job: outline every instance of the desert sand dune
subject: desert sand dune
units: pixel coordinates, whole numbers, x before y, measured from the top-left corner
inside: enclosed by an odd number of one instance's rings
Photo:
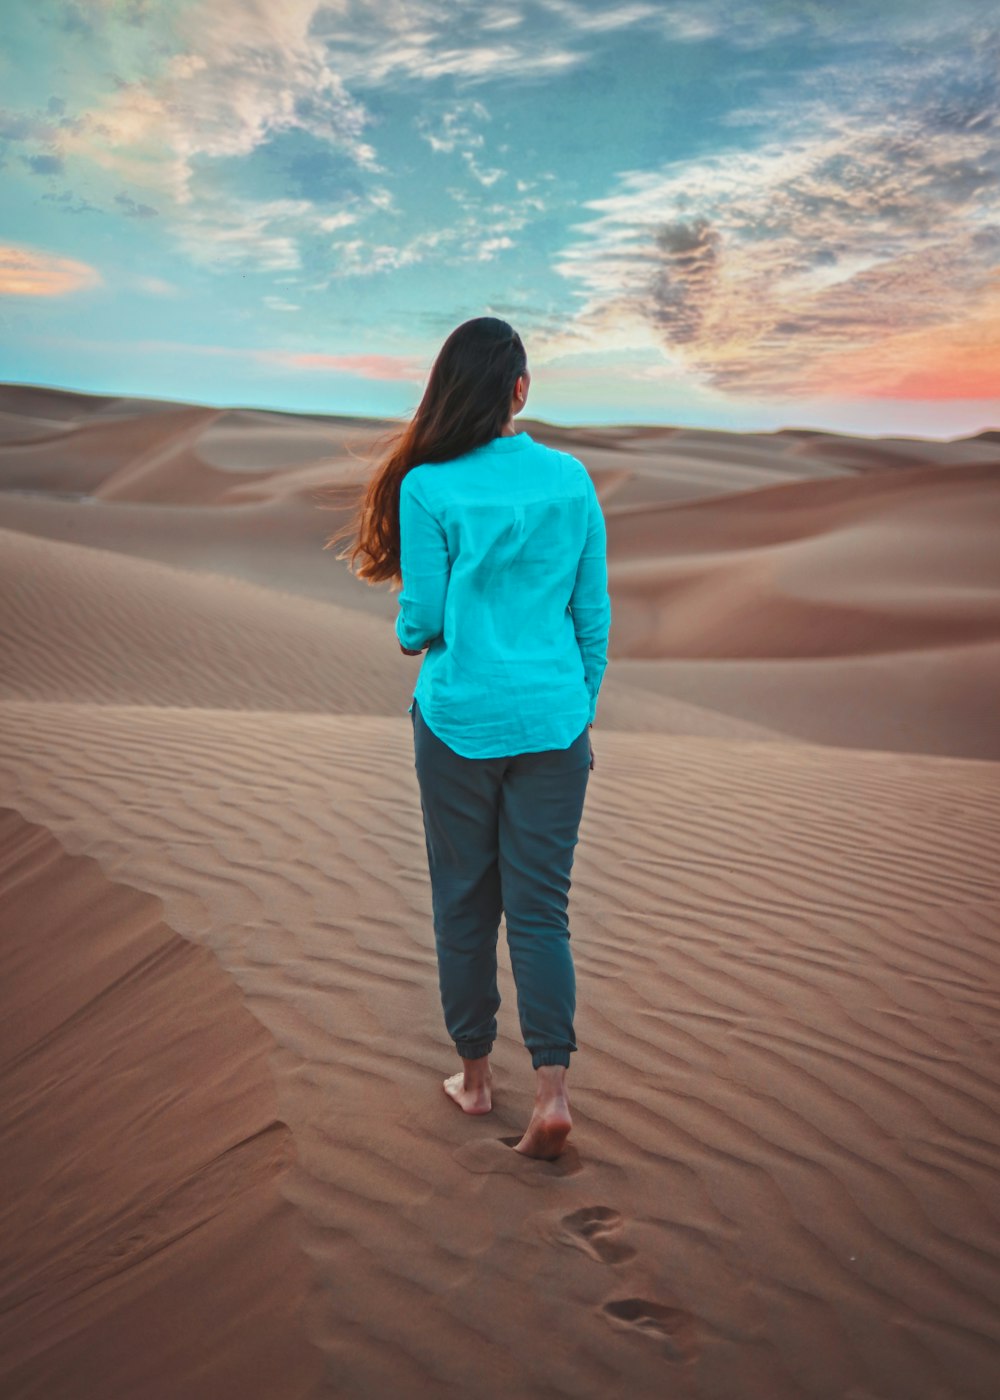
[[[658,662],[659,673],[642,670],[644,690],[718,715],[721,728],[694,731],[732,734],[732,723],[821,743],[994,758],[1000,743],[989,709],[1000,692],[997,657],[1000,605],[995,543],[1000,506],[1000,461],[989,433],[944,444],[885,438],[885,470],[862,472],[825,460],[878,449],[884,440],[795,432],[751,435],[689,430],[604,428],[575,430],[535,428],[547,441],[582,454],[598,485],[607,518],[615,619],[610,653],[616,662]],[[132,419],[148,426],[146,449],[94,483],[85,506],[45,489],[8,489],[0,521],[14,531],[160,561],[187,570],[229,575],[352,610],[367,628],[379,617],[391,626],[397,606],[392,592],[363,587],[321,544],[345,513],[323,486],[364,480],[364,454],[388,425],[369,421],[174,407]],[[609,723],[629,729],[650,706],[633,692],[627,708],[617,705],[613,668],[608,681]],[[24,446],[15,441],[0,452],[10,481],[24,482]],[[696,467],[700,494],[677,496],[679,487]],[[13,385],[0,398],[9,413],[19,405]],[[102,410],[128,423],[123,400]],[[27,417],[39,407],[29,393],[21,406]],[[93,455],[85,442],[79,448],[93,476]],[[83,417],[80,431],[93,428],[100,414]]]
[[[1000,596],[996,546],[1000,515],[1000,467],[920,469],[857,482],[812,482],[761,489],[730,501],[733,514],[726,519],[718,501],[620,514],[613,495],[607,505],[610,569],[619,602],[616,646],[625,657],[774,656],[850,655],[1000,639]]]
[[[530,1078],[517,1034],[511,973],[503,940],[496,1107],[485,1120],[460,1116],[439,1089],[451,1061],[441,1038],[422,833],[409,734],[396,718],[251,713],[6,701],[2,706],[4,787],[17,810],[49,827],[70,852],[92,854],[114,880],[157,896],[169,926],[213,951],[279,1047],[273,1061],[280,1116],[294,1134],[298,1163],[278,1184],[300,1211],[322,1304],[313,1323],[334,1395],[461,1395],[530,1395],[888,1396],[993,1395],[1000,1330],[1000,1236],[994,1187],[1000,1152],[995,1046],[1000,1024],[995,934],[1000,895],[997,767],[987,763],[764,743],[604,733],[574,872],[574,941],[581,994],[571,1147],[555,1164],[522,1160],[508,1150],[530,1108]]]
[[[0,530],[0,577],[7,602],[4,637],[0,638],[0,686],[9,694],[168,706],[370,712],[391,711],[412,672],[397,644],[371,647],[371,621],[350,610],[284,595],[224,576],[206,580],[183,570],[73,545],[35,539]]]
[[[0,720],[0,818],[5,1182],[1,1392],[54,1400],[315,1396],[573,1400],[994,1400],[1000,1379],[1000,977],[1000,684],[997,442],[989,433],[951,443],[641,428],[528,430],[580,456],[595,475],[608,523],[614,627],[570,904],[579,998],[570,1147],[555,1163],[511,1152],[528,1118],[533,1088],[503,935],[494,1113],[462,1116],[440,1088],[457,1061],[441,1025],[428,877],[407,707],[419,665],[394,642],[395,594],[365,587],[321,545],[339,517],[316,508],[324,482],[364,478],[357,456],[388,424],[81,396],[7,385],[0,395]]]
[[[184,569],[0,529],[0,594],[8,601],[0,637],[0,696],[142,705],[397,715],[405,710],[415,677],[410,661],[401,655],[390,625],[336,604],[305,600],[224,576],[193,575]],[[783,737],[761,725],[624,685],[609,688],[602,702],[617,729],[776,739]]]
[[[21,434],[6,439],[0,449],[0,483],[5,491],[14,489],[74,493],[96,493],[104,483],[150,450],[150,443],[170,439],[178,423],[191,418],[190,411],[179,409],[150,420],[141,416],[109,419],[97,415],[77,423],[63,421],[47,422],[34,421],[31,437],[26,436],[25,419],[6,414],[3,423],[5,435],[15,423]],[[204,418],[206,410],[196,410],[198,417]]]
[[[0,1277],[0,1387],[5,1395],[48,1400],[99,1395],[105,1400],[192,1395],[311,1394],[323,1363],[304,1326],[314,1276],[302,1251],[298,1217],[278,1188],[295,1157],[289,1127],[279,1118],[269,1063],[274,1044],[210,952],[167,928],[158,900],[108,879],[91,858],[69,856],[45,828],[28,824],[16,811],[0,810],[3,1042],[3,1268]]]
[[[295,415],[243,410],[221,412],[197,441],[197,454],[202,461],[221,470],[243,474],[255,467],[261,472],[282,471],[318,460],[344,457],[353,441],[366,445],[388,426],[375,420],[357,419],[311,419]]]
[[[1000,647],[995,642],[849,657],[837,656],[774,660],[681,660],[665,663],[622,660],[616,664],[615,686],[664,697],[664,703],[684,701],[706,713],[769,726],[770,733],[817,744],[902,753],[922,752],[961,757],[999,759],[997,675],[1000,670]]]

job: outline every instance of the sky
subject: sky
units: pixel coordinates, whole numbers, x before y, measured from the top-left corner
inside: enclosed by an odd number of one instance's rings
[[[436,353],[452,328],[472,316],[499,315],[522,334],[533,379],[526,416],[558,424],[647,423],[753,431],[796,426],[866,434],[950,438],[1000,426],[1000,8],[983,0],[687,0],[609,4],[580,0],[367,0],[5,0],[0,83],[0,380],[218,404],[405,418],[415,411]]]

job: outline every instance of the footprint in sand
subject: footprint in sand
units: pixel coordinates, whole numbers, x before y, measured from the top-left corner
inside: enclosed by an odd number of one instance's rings
[[[698,1350],[695,1318],[684,1310],[639,1297],[627,1297],[607,1301],[600,1310],[608,1322],[617,1328],[648,1335],[660,1341],[671,1358],[684,1361],[693,1359]],[[580,1249],[598,1261],[607,1264],[621,1263],[636,1257],[636,1250],[619,1239],[624,1223],[622,1215],[609,1206],[591,1206],[581,1208],[559,1218],[552,1235],[557,1241]]]
[[[604,1206],[591,1206],[579,1209],[561,1218],[554,1236],[560,1242],[578,1248],[599,1262],[613,1264],[633,1258],[637,1251],[617,1238],[623,1227],[623,1217],[614,1209]]]
[[[575,1148],[568,1146],[559,1157],[551,1161],[536,1159],[512,1150],[522,1137],[517,1135],[495,1139],[486,1138],[465,1144],[453,1152],[454,1159],[467,1170],[473,1173],[505,1173],[514,1175],[527,1185],[541,1185],[555,1177],[571,1176],[581,1172],[583,1165]]]
[[[656,1302],[636,1297],[611,1300],[603,1306],[602,1311],[607,1320],[616,1327],[647,1334],[663,1342],[672,1357],[682,1360],[691,1360],[697,1354],[696,1327],[694,1316],[682,1310],[672,1308]]]

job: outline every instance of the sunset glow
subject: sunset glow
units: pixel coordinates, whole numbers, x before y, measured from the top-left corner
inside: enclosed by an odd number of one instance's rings
[[[796,423],[847,431],[971,433],[1000,422],[1000,22],[986,1],[806,4],[705,0],[603,7],[594,0],[525,0],[500,13],[473,3],[345,6],[302,0],[267,7],[238,0],[126,0],[121,4],[47,0],[17,8],[6,47],[0,139],[7,244],[0,251],[0,295],[10,300],[0,336],[0,377],[69,387],[335,412],[396,415],[413,411],[439,344],[455,324],[476,314],[502,315],[523,334],[533,373],[531,413],[556,422],[641,421],[760,429]],[[216,362],[209,384],[198,370],[200,352]]]

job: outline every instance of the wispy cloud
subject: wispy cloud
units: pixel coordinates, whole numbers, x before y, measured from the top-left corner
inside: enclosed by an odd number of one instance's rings
[[[484,134],[476,125],[490,121],[490,114],[482,102],[475,100],[467,100],[445,106],[434,115],[428,112],[419,112],[414,121],[417,130],[435,153],[458,154],[475,180],[485,187],[490,187],[507,173],[502,168],[483,165],[479,157],[487,142]]]
[[[357,222],[359,217],[357,212],[346,210],[342,210],[331,216],[321,216],[317,221],[318,227],[325,232],[333,232],[345,227],[349,227]]]
[[[25,141],[50,141],[55,134],[56,126],[52,121],[43,115],[0,108],[0,140],[16,142]]]
[[[35,297],[57,297],[99,285],[102,279],[95,268],[81,261],[64,257],[39,249],[10,244],[0,244],[0,295]]]
[[[493,14],[477,0],[450,0],[446,6],[435,0],[377,0],[363,5],[351,0],[333,0],[318,6],[310,32],[328,44],[332,62],[345,81],[369,87],[409,81],[424,86],[448,76],[459,89],[510,77],[525,81],[552,77],[586,62],[586,50],[566,44],[558,29],[523,23],[521,10],[501,17]]]
[[[959,317],[911,332],[895,332],[867,346],[849,346],[828,356],[823,364],[824,392],[835,392],[845,397],[942,401],[958,399],[997,400],[1000,381],[1000,271],[995,270],[975,303]]]
[[[35,175],[53,175],[60,174],[64,168],[63,158],[57,154],[41,153],[22,155],[21,159],[23,164]]]
[[[321,373],[342,373],[374,381],[420,383],[427,377],[431,363],[412,357],[377,354],[351,353],[340,355],[321,352],[298,352],[280,348],[233,346],[158,339],[145,339],[130,343],[130,351],[136,355],[200,357],[245,364],[249,362],[291,370]],[[48,343],[70,348],[76,352],[100,352],[121,353],[120,341],[74,337],[43,338]]]
[[[97,213],[104,212],[101,207],[77,195],[71,189],[64,189],[58,193],[52,192],[47,192],[41,195],[41,201],[51,202],[57,205],[61,212],[75,215],[83,213]]]
[[[372,237],[356,237],[339,241],[331,246],[325,285],[336,279],[366,277],[417,265],[433,258],[446,258],[451,265],[458,266],[492,261],[497,255],[516,246],[511,234],[526,222],[527,216],[523,211],[503,205],[482,206],[472,201],[464,212],[439,226],[413,235],[407,240],[395,243]]]
[[[611,195],[586,203],[597,216],[576,226],[577,238],[565,248],[555,265],[583,294],[569,332],[549,341],[549,355],[597,343],[614,326],[620,343],[648,344],[651,330],[668,360],[715,388],[738,394],[795,395],[841,391],[833,371],[845,369],[844,350],[856,353],[935,328],[954,327],[974,315],[1000,261],[1000,113],[993,55],[984,54],[978,76],[932,63],[933,74],[913,69],[893,76],[894,96],[908,85],[912,100],[886,106],[884,90],[856,100],[852,111],[819,102],[797,109],[797,122],[755,149],[674,163],[659,170],[624,172]],[[906,362],[896,359],[890,377],[899,382]],[[868,374],[869,391],[880,392],[878,378]]]
[[[193,264],[224,270],[252,262],[260,271],[295,271],[303,265],[303,241],[318,229],[333,233],[385,207],[392,194],[384,188],[359,188],[344,209],[331,212],[330,201],[236,197],[213,187],[211,163],[248,157],[280,136],[296,132],[332,147],[365,177],[391,176],[376,152],[381,117],[369,110],[363,94],[384,85],[415,84],[422,92],[446,79],[453,96],[417,117],[420,133],[437,154],[457,156],[470,187],[490,192],[506,175],[502,153],[489,152],[483,128],[491,120],[485,103],[453,95],[463,87],[515,77],[520,83],[555,76],[586,60],[585,38],[611,28],[600,7],[571,6],[573,24],[523,25],[521,11],[493,16],[474,0],[458,0],[444,9],[430,0],[376,0],[362,5],[353,0],[194,0],[176,8],[134,4],[125,16],[118,0],[96,0],[92,6],[63,8],[63,20],[90,43],[101,42],[123,18],[148,31],[151,57],[140,77],[115,77],[115,85],[77,114],[69,117],[62,98],[31,114],[0,112],[0,132],[30,144],[21,161],[34,174],[53,177],[68,169],[74,178],[93,166],[128,191],[109,196],[105,208],[134,220],[159,215]],[[524,199],[495,222],[487,210],[478,218],[459,190],[464,215],[451,231],[422,229],[403,243],[380,231],[333,245],[328,276],[353,276],[411,266],[448,244],[466,262],[487,262],[508,246],[538,200]],[[647,13],[650,6],[628,5],[621,24]],[[61,206],[74,213],[101,208],[88,200]],[[306,174],[301,193],[313,196],[317,180]]]
[[[499,14],[486,14],[480,21],[480,27],[482,31],[487,33],[516,28],[524,23],[524,13],[515,11],[509,11]]]
[[[564,29],[581,34],[604,34],[629,27],[647,20],[662,20],[665,6],[640,3],[610,5],[600,4],[595,7],[575,0],[540,0],[542,8],[555,15]]]
[[[77,130],[80,125],[79,119],[65,116],[65,100],[55,97],[50,97],[44,108],[37,108],[32,111],[16,111],[6,108],[0,108],[0,141],[52,144],[61,134]]]
[[[200,158],[248,155],[274,133],[298,129],[340,148],[363,169],[379,170],[374,150],[363,137],[370,118],[361,102],[350,96],[339,73],[331,64],[328,46],[311,31],[317,0],[285,0],[278,6],[259,0],[201,0],[169,12],[173,30],[162,42],[173,50],[158,73],[123,83],[88,113],[81,129],[62,136],[63,151],[84,156],[145,188],[162,188],[181,206],[192,200],[193,163]]]
[[[237,198],[212,188],[211,162],[248,156],[283,133],[298,131],[336,148],[369,178],[387,174],[371,141],[380,124],[353,89],[409,78],[424,85],[451,73],[458,83],[515,71],[521,76],[561,69],[578,58],[533,33],[517,40],[493,30],[484,38],[481,9],[465,0],[444,13],[440,6],[380,0],[372,5],[286,0],[279,6],[260,0],[197,0],[154,17],[169,26],[157,43],[163,57],[157,71],[118,85],[79,117],[58,128],[46,113],[33,118],[32,133],[53,143],[53,153],[29,156],[40,171],[50,162],[89,161],[129,186],[129,194],[114,195],[113,208],[131,219],[166,214],[168,229],[192,264],[222,271],[249,263],[263,271],[295,271],[303,265],[303,241],[316,232],[337,232],[391,206],[392,194],[382,183],[354,194],[346,208],[331,212],[329,201]],[[469,212],[450,230],[423,230],[401,242],[380,232],[334,243],[325,276],[356,276],[410,266],[431,255],[439,245],[464,243],[463,261],[488,261],[507,246],[519,221],[522,225],[529,202],[484,234]],[[457,153],[473,186],[487,191],[505,176],[503,165],[487,155],[482,126],[490,117],[483,103],[456,99],[419,123],[422,135],[438,153]],[[103,4],[86,15],[92,29],[111,20],[112,6]]]
[[[120,193],[114,196],[114,200],[123,210],[126,216],[143,219],[158,217],[159,210],[149,205],[135,200],[130,196],[124,193]]]
[[[317,371],[332,370],[352,374],[365,379],[386,381],[422,382],[429,370],[429,365],[413,358],[373,354],[332,355],[317,353],[292,354],[281,352],[271,352],[268,357],[298,368]]]
[[[586,52],[561,46],[551,30],[501,28],[472,0],[456,0],[446,7],[423,0],[382,0],[362,5],[350,0],[281,0],[195,0],[159,13],[156,18],[169,26],[158,45],[167,56],[158,71],[120,84],[73,125],[53,134],[62,156],[85,156],[138,188],[163,191],[180,204],[191,202],[195,166],[200,159],[248,155],[277,133],[300,130],[340,149],[363,171],[383,170],[367,134],[378,125],[356,92],[407,79],[424,86],[448,76],[459,87],[513,75],[522,80],[555,75],[585,61]],[[473,176],[486,184],[498,176],[468,148]],[[85,17],[90,28],[110,22],[114,7],[104,3]]]
[[[227,201],[213,200],[186,209],[175,221],[175,234],[182,250],[192,264],[215,269],[233,268],[249,264],[259,271],[297,271],[301,266],[299,239],[304,227],[321,222],[316,209],[309,200],[267,200],[258,202],[232,199]]]
[[[666,0],[656,7],[656,25],[669,40],[683,44],[720,43],[738,51],[760,51],[776,43],[818,41],[826,45],[855,46],[860,52],[885,43],[926,45],[950,36],[975,37],[978,25],[987,33],[996,9],[992,0],[951,0],[947,6],[932,0],[885,0],[875,8],[866,0],[837,0],[837,4],[817,3],[807,0]],[[568,0],[544,0],[549,5],[568,6]]]
[[[985,396],[1000,365],[996,331],[1000,258],[1000,26],[987,0],[677,0],[515,0],[500,9],[467,0],[40,0],[11,24],[13,62],[30,70],[6,91],[0,114],[0,159],[23,249],[2,274],[24,296],[56,296],[95,284],[100,259],[110,324],[128,326],[129,300],[139,297],[149,333],[177,339],[135,347],[163,364],[214,354],[218,380],[303,381],[322,399],[324,372],[418,383],[426,367],[401,356],[477,310],[505,315],[530,337],[530,355],[571,398],[576,376],[602,401],[756,413],[762,404],[840,402],[902,395]],[[281,351],[186,346],[192,300],[240,345],[283,343]],[[332,352],[292,365],[287,356],[316,345]],[[335,354],[385,346],[399,356]],[[62,309],[49,304],[42,317],[54,330]],[[81,264],[48,254],[80,249]],[[369,401],[388,404],[393,393],[377,388]],[[21,303],[23,326],[37,314]]]
[[[136,289],[149,295],[160,297],[172,298],[181,295],[180,288],[174,283],[162,278],[154,276],[139,275],[133,277],[132,282]]]

